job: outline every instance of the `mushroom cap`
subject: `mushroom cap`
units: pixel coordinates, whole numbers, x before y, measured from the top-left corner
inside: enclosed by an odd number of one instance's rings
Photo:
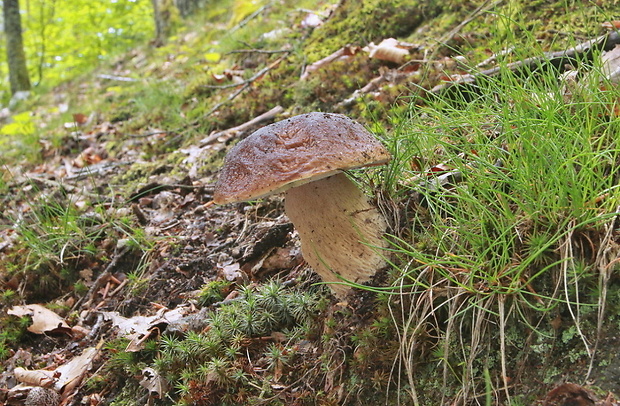
[[[343,115],[338,114],[314,112],[296,116],[261,128],[237,144],[228,153],[216,184],[213,199],[215,203],[220,204],[252,200],[283,191],[292,187],[330,176],[340,171],[362,167],[384,164],[392,157],[382,144],[360,124]]]

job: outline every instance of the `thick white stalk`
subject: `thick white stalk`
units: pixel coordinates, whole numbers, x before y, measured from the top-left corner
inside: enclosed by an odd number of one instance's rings
[[[371,205],[360,189],[342,172],[333,176],[292,188],[286,192],[285,203],[286,213],[300,235],[303,257],[320,276],[324,282],[340,282],[344,280],[359,283],[367,282],[379,269],[387,266],[382,249],[388,247],[384,237],[387,227],[386,221],[377,208]],[[349,286],[338,284],[329,284],[332,290],[338,297],[344,297],[350,290]]]

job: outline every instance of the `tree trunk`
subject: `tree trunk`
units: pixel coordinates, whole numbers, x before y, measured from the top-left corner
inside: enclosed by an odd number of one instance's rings
[[[26,91],[30,90],[31,86],[26,63],[26,59],[23,46],[21,20],[19,9],[19,0],[3,0],[4,20],[6,39],[6,46],[9,71],[9,81],[12,94],[22,91]]]
[[[171,9],[173,5],[171,0],[152,0],[154,20],[155,24],[155,46],[162,46],[170,34],[171,28]]]
[[[182,18],[186,18],[190,16],[200,7],[204,0],[174,0],[176,6]]]

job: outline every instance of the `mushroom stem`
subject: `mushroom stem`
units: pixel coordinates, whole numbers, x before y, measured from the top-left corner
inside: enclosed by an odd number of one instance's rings
[[[359,283],[366,282],[380,269],[386,266],[386,262],[380,250],[387,247],[387,243],[383,236],[387,228],[387,222],[375,206],[371,205],[360,189],[343,173],[338,174],[289,189],[286,193],[285,202],[286,213],[300,235],[303,257],[321,277],[324,282],[340,282],[344,280]],[[344,297],[350,290],[349,286],[341,284],[329,284],[332,290],[338,297]]]

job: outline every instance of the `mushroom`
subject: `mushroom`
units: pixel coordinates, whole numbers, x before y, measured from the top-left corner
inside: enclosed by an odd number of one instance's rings
[[[334,283],[345,281],[360,283],[366,282],[380,269],[387,265],[384,256],[379,252],[388,245],[383,236],[387,228],[387,222],[376,207],[372,205],[356,185],[343,171],[351,169],[384,164],[391,158],[389,151],[361,125],[344,115],[314,112],[300,115],[263,127],[240,142],[228,152],[215,187],[213,202],[220,204],[248,201],[285,191],[285,211],[300,236],[302,252],[305,259],[337,296],[344,297],[350,290],[349,285]]]

